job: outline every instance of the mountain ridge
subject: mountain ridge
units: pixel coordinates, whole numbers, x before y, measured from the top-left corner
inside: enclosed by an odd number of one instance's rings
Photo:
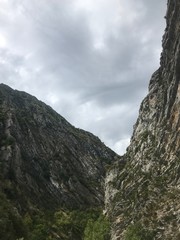
[[[1,140],[1,161],[4,165],[2,171],[4,178],[10,179],[18,184],[33,203],[42,207],[44,205],[47,209],[50,205],[65,206],[71,208],[82,208],[84,206],[103,205],[103,184],[105,173],[105,165],[108,165],[117,155],[103,144],[99,139],[92,134],[83,130],[76,129],[50,107],[28,94],[10,88],[4,85],[0,85],[1,119],[0,132],[3,137]]]

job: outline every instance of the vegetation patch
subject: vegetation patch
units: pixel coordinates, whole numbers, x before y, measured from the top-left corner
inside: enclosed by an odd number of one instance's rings
[[[65,240],[109,240],[110,226],[108,221],[106,217],[102,213],[101,209],[73,210],[71,211],[62,209],[55,212],[46,212],[34,209],[32,212],[26,212],[23,216],[19,215],[17,211],[5,196],[3,193],[0,193],[0,239],[5,240],[60,240],[58,239]]]
[[[145,228],[141,225],[142,224],[138,222],[135,224],[133,224],[128,227],[125,234],[125,240],[153,240],[155,235],[155,232],[151,230]]]

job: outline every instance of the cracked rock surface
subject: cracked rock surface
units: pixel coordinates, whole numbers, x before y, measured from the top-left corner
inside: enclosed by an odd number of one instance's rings
[[[104,186],[105,168],[113,161],[116,154],[108,148],[96,137],[92,134],[74,127],[58,114],[50,107],[39,101],[34,97],[24,92],[14,90],[3,84],[0,85],[0,161],[1,179],[6,182],[10,181],[11,189],[1,189],[6,193],[7,197],[13,201],[17,201],[19,209],[28,208],[32,205],[42,208],[51,209],[58,207],[66,207],[70,209],[98,206],[102,206],[104,202]],[[4,184],[7,188],[8,183]]]
[[[140,108],[139,116],[134,128],[134,132],[127,152],[122,158],[126,163],[123,168],[119,161],[109,172],[106,178],[111,180],[106,182],[106,209],[112,222],[112,240],[127,239],[128,233],[140,225],[144,232],[144,237],[140,239],[156,239],[160,240],[180,239],[180,141],[180,13],[180,0],[169,0],[167,6],[166,20],[167,24],[163,38],[163,51],[161,56],[160,67],[152,76],[149,86],[149,92],[147,96],[143,101]]]

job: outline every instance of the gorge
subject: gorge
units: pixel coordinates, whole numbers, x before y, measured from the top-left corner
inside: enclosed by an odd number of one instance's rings
[[[163,50],[161,56],[159,69],[152,75],[149,85],[149,92],[141,104],[138,117],[130,144],[124,156],[120,156],[104,145],[99,138],[88,132],[75,128],[50,107],[29,94],[12,89],[6,85],[0,83],[0,233],[0,239],[5,240],[56,240],[60,239],[67,240],[161,240],[180,240],[180,234],[180,111],[180,0],[168,0],[166,18],[167,24],[162,42]]]

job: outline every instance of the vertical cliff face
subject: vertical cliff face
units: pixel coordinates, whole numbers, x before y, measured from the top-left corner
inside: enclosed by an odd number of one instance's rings
[[[113,223],[112,239],[135,239],[131,236],[140,236],[136,239],[180,239],[180,231],[179,227],[180,223],[180,130],[180,13],[180,0],[168,0],[168,6],[166,17],[167,25],[163,39],[163,51],[161,56],[160,67],[152,76],[149,86],[149,93],[142,103],[140,109],[138,119],[134,127],[134,131],[131,142],[126,154],[122,158],[125,163],[125,167],[121,160],[109,173],[106,182],[106,204],[109,215]]]

